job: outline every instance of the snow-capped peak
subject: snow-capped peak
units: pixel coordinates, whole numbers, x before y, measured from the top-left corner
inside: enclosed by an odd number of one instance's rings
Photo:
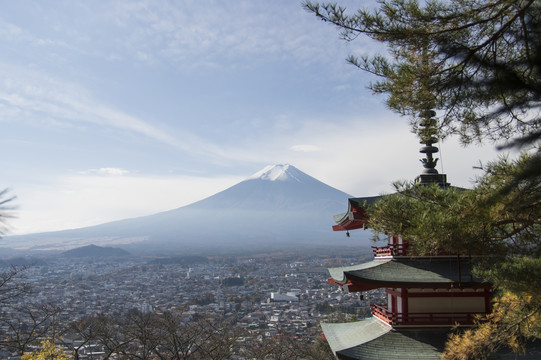
[[[258,179],[272,181],[300,180],[294,174],[296,169],[292,166],[288,164],[279,164],[277,165],[271,165],[267,166],[261,170],[250,177],[249,179]]]

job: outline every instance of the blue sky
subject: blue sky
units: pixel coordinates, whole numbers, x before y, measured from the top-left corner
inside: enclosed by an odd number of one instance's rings
[[[386,110],[383,96],[374,96],[366,87],[371,77],[345,62],[348,54],[368,55],[383,51],[377,45],[361,37],[352,43],[340,41],[337,30],[306,12],[297,0],[99,1],[41,1],[21,0],[0,2],[0,108],[2,187],[17,196],[17,218],[12,221],[12,233],[25,233],[73,228],[159,212],[185,205],[230,187],[270,164],[288,163],[332,186],[356,196],[371,195],[390,191],[393,180],[414,178],[421,170],[418,140],[408,129],[408,120]],[[498,156],[493,146],[461,148],[453,138],[440,145],[443,170],[454,185],[467,186],[478,173],[471,167]]]

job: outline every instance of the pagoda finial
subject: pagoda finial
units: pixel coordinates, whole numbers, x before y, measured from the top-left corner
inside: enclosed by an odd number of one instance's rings
[[[421,159],[424,169],[423,174],[438,174],[438,172],[435,168],[438,160],[438,158],[433,159],[433,154],[438,152],[440,150],[432,144],[439,142],[436,136],[436,131],[435,127],[437,123],[435,117],[436,113],[432,110],[426,110],[421,112],[421,117],[419,134],[420,138],[420,143],[426,145],[420,149],[420,152],[426,154],[426,158]]]
[[[426,36],[420,38],[420,47],[411,49],[412,53],[411,61],[415,69],[415,95],[411,103],[411,108],[412,114],[417,125],[417,134],[420,139],[420,143],[424,145],[420,150],[421,153],[425,154],[425,158],[420,160],[423,165],[424,170],[415,180],[416,183],[425,184],[438,184],[443,187],[450,186],[446,181],[446,174],[439,174],[436,168],[438,160],[433,155],[439,151],[438,147],[434,146],[439,140],[438,135],[439,133],[437,115],[434,109],[438,107],[439,102],[434,90],[434,82],[437,78],[438,62],[434,60],[434,53],[430,51],[430,39]]]
[[[434,158],[433,154],[439,152],[439,148],[433,145],[438,142],[437,133],[437,125],[436,112],[431,109],[425,109],[420,112],[421,119],[419,123],[419,129],[418,134],[420,138],[420,143],[425,145],[419,151],[427,156],[419,161],[422,162],[424,169],[421,175],[416,178],[416,183],[427,184],[436,183],[443,187],[450,185],[446,181],[446,174],[439,174],[436,167],[439,158]]]

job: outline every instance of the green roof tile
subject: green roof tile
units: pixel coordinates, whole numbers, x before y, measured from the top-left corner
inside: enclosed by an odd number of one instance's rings
[[[401,359],[405,360],[412,359],[440,359],[449,330],[431,329],[429,330],[392,330],[370,341],[345,349],[336,352],[337,357],[344,360],[371,359]]]
[[[335,352],[352,347],[356,345],[370,341],[392,330],[390,327],[373,318],[369,318],[360,321],[347,323],[321,323],[322,330],[331,348]]]
[[[331,275],[338,283],[344,283],[346,279],[385,286],[417,286],[415,285],[428,286],[457,285],[478,285],[483,283],[482,279],[472,276],[471,271],[471,264],[469,260],[465,259],[460,261],[456,258],[417,259],[413,258],[395,258],[391,260],[376,260],[363,264],[341,268],[336,268],[328,269]]]

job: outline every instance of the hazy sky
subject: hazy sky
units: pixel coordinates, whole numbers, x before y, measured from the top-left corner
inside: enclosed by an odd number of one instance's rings
[[[295,0],[73,1],[1,1],[0,7],[0,108],[2,187],[17,196],[18,218],[12,221],[12,233],[24,233],[80,227],[130,217],[146,215],[186,205],[220,191],[244,179],[269,164],[288,163],[330,185],[355,196],[368,196],[390,191],[393,180],[412,179],[422,171],[417,138],[408,130],[408,120],[385,109],[384,97],[372,95],[365,87],[372,78],[345,62],[347,54],[372,54],[379,51],[377,45],[360,38],[349,45],[340,40],[336,29],[303,10],[300,2]],[[479,162],[497,157],[493,147],[463,149],[453,140],[440,144],[443,170],[454,185],[467,186],[478,173],[471,168]]]

